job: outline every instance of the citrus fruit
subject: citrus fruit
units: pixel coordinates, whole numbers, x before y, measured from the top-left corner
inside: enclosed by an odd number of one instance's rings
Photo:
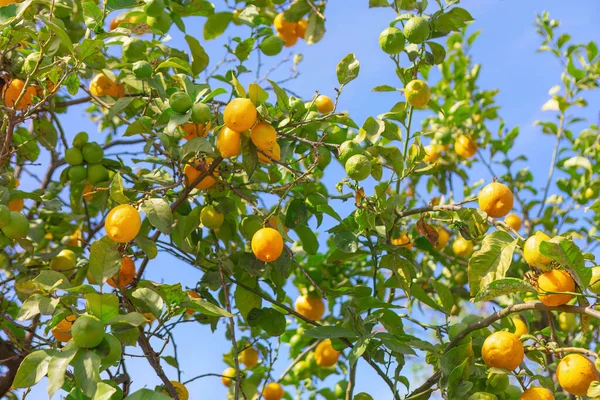
[[[75,321],[76,317],[72,315],[66,317],[51,329],[51,333],[56,340],[62,342],[68,342],[72,338],[71,331],[72,326],[74,321]]]
[[[252,129],[250,135],[252,141],[255,146],[259,149],[265,151],[272,149],[276,141],[277,131],[270,124],[263,122],[258,122]]]
[[[301,39],[305,39],[306,32],[308,25],[308,20],[306,19],[301,19],[301,20],[297,22],[296,31],[296,36]]]
[[[319,95],[315,100],[315,104],[319,113],[323,114],[327,114],[332,112],[334,110],[335,106],[332,100],[329,96],[323,95]]]
[[[9,83],[4,89],[3,97],[5,105],[11,108],[18,110],[24,110],[28,108],[33,105],[33,97],[37,95],[37,90],[35,86],[31,85],[26,88],[25,92],[17,104],[16,105],[17,100],[21,94],[25,85],[24,81],[20,79],[12,79]]]
[[[430,34],[431,29],[428,21],[421,17],[415,16],[408,20],[404,26],[404,35],[410,43],[419,44],[425,42],[428,38]]]
[[[10,211],[12,211],[8,206],[1,204],[0,205],[0,228],[8,224],[10,220]]]
[[[142,60],[146,58],[146,54],[147,46],[145,41],[138,38],[129,38],[124,41],[122,48],[122,53],[124,61],[132,63],[136,61]]]
[[[513,333],[518,337],[520,337],[529,333],[528,327],[526,323],[521,319],[517,317],[513,317],[512,319],[513,325],[514,323],[515,328]]]
[[[461,285],[465,285],[468,281],[468,275],[466,271],[458,271],[454,276],[454,280],[457,284]]]
[[[311,375],[309,362],[305,361],[306,360],[301,360],[294,366],[293,371],[294,374],[297,378],[302,379],[308,379]],[[299,336],[295,335],[291,338],[297,337]],[[290,339],[290,344],[293,345],[291,341]]]
[[[422,161],[429,163],[433,163],[438,159],[441,154],[443,150],[443,146],[435,144],[432,144],[424,146],[425,156]]]
[[[394,246],[404,247],[410,250],[414,249],[413,248],[413,244],[412,244],[410,239],[407,234],[403,232],[400,235],[395,238],[391,239],[391,244],[396,245]]]
[[[600,266],[596,266],[592,268],[592,277],[590,281],[589,288],[591,292],[596,294],[600,294]]]
[[[179,400],[188,400],[189,398],[189,392],[185,386],[181,383],[177,381],[170,381],[170,382],[174,388],[179,398]],[[164,388],[160,391],[164,394],[168,395],[168,391],[167,389],[163,387]]]
[[[542,242],[550,240],[550,237],[541,231],[537,231],[534,235],[530,237],[525,241],[523,250],[524,258],[528,265],[538,268],[545,272],[548,268],[548,265],[553,259],[541,254],[540,249],[540,245]]]
[[[492,182],[484,187],[479,194],[478,202],[481,210],[487,213],[487,215],[493,218],[501,218],[508,214],[513,207],[514,199],[512,192],[506,185],[498,182]]]
[[[264,150],[264,154],[265,153],[270,157],[275,160],[280,161],[281,154],[281,150],[279,144],[275,142],[272,149],[270,150]],[[259,152],[258,153],[258,159],[260,163],[265,164],[271,164],[272,160],[270,159],[266,156]]]
[[[207,104],[199,102],[194,104],[193,103],[191,117],[192,121],[196,124],[210,124],[212,117],[212,113],[210,108]]]
[[[315,350],[315,360],[316,364],[322,367],[330,367],[336,364],[338,360],[341,353],[333,348],[332,344],[330,339],[326,339],[321,342],[317,346]]]
[[[83,156],[82,151],[78,148],[76,147],[72,147],[65,150],[65,154],[64,158],[66,162],[70,165],[78,165],[82,164],[84,159]]]
[[[373,397],[370,395],[364,392],[363,392],[356,394],[353,398],[353,400],[373,400]]]
[[[192,101],[190,97],[186,92],[179,91],[172,94],[169,99],[169,105],[173,111],[180,114],[184,114],[189,111],[192,106]]]
[[[22,198],[20,199],[14,199],[9,201],[8,206],[9,211],[21,212],[23,210],[24,206],[24,199]]]
[[[209,172],[210,166],[213,161],[213,158],[206,158],[204,159],[199,159],[192,161],[195,165],[190,164],[186,164],[184,168],[184,173],[186,177],[185,181],[187,185],[191,185],[202,175]],[[219,176],[218,169],[216,169],[212,172],[212,176],[209,175],[205,177],[198,182],[195,187],[197,189],[208,189],[216,183],[216,180],[213,176]]]
[[[160,34],[166,34],[169,30],[172,23],[172,20],[170,16],[167,12],[163,10],[158,16],[147,16],[146,21],[147,25],[154,31]]]
[[[118,243],[126,243],[136,237],[140,230],[142,221],[138,210],[129,204],[121,204],[121,205],[114,207],[108,214],[105,221],[105,229],[108,237]]]
[[[148,0],[145,2],[144,9],[146,15],[156,17],[161,15],[165,7],[165,4],[163,0]]]
[[[10,239],[20,239],[26,237],[29,230],[29,221],[24,215],[19,212],[14,211],[10,211],[10,217],[8,223],[1,228],[4,235]]]
[[[301,315],[311,320],[316,321],[320,320],[323,316],[325,309],[325,305],[322,298],[308,295],[302,295],[297,298],[295,302],[295,311]]]
[[[241,142],[240,133],[234,131],[224,126],[219,132],[217,136],[216,142],[216,146],[220,153],[223,158],[227,158],[236,157],[241,153]]]
[[[576,325],[576,320],[575,315],[571,313],[561,312],[558,316],[558,326],[560,330],[566,333],[570,333],[574,332]]]
[[[133,260],[129,257],[122,257],[121,264],[119,272],[112,277],[107,280],[107,282],[111,287],[115,288],[119,287],[119,288],[123,289],[129,285],[133,281],[136,272],[135,267]]]
[[[102,148],[97,142],[91,142],[84,145],[81,150],[83,158],[86,163],[92,164],[96,164],[101,162],[104,156],[104,152]]]
[[[405,43],[405,37],[403,33],[400,29],[393,27],[389,27],[382,31],[379,37],[379,43],[381,48],[385,53],[390,54],[396,54],[400,53],[404,49]]]
[[[50,269],[57,271],[62,271],[71,270],[75,268],[77,259],[76,254],[72,251],[68,249],[63,249],[51,260],[50,265]]]
[[[87,177],[87,169],[82,165],[76,165],[78,166],[73,166],[69,168],[68,173],[69,180],[72,182],[77,183],[84,181]]]
[[[575,283],[569,273],[563,270],[558,270],[554,269],[543,273],[538,279],[538,285],[539,299],[545,306],[558,306],[566,304],[572,299],[573,295],[569,294],[552,294],[547,292],[574,292],[575,288]]]
[[[564,390],[573,395],[580,396],[586,396],[588,390],[592,382],[599,380],[598,373],[593,363],[587,358],[580,354],[570,354],[561,359],[556,370],[557,379],[559,384]]]
[[[277,36],[280,40],[282,40],[285,47],[291,47],[297,43],[298,37],[295,33],[296,32],[289,33],[283,32],[279,32],[278,31]]]
[[[183,139],[190,140],[197,137],[205,137],[208,135],[211,125],[210,121],[206,124],[185,123],[183,126],[183,129],[186,134]]]
[[[405,93],[406,99],[409,104],[414,107],[423,107],[427,105],[430,99],[430,91],[429,87],[427,83],[423,81],[418,79],[414,79],[407,84],[405,88]]]
[[[498,400],[497,396],[493,394],[485,392],[477,392],[469,396],[468,400]]]
[[[437,229],[438,235],[438,239],[437,243],[435,247],[438,251],[441,251],[447,244],[449,240],[450,236],[450,234],[444,229],[440,227],[440,228]]]
[[[519,398],[518,400],[554,400],[555,398],[550,391],[544,388],[538,387],[531,387],[524,392]]]
[[[295,35],[296,33],[297,23],[295,22],[291,22],[285,21],[285,18],[284,13],[279,13],[274,19],[274,26],[277,32],[282,33],[291,34]]]
[[[256,232],[262,228],[262,219],[255,215],[251,215],[243,218],[240,224],[240,232],[246,239],[251,239]],[[278,226],[274,225],[272,226],[275,228]]]
[[[272,383],[267,384],[262,393],[263,398],[266,400],[280,400],[284,397],[284,392],[283,388],[279,383],[275,382],[270,382]]]
[[[201,298],[201,296],[194,290],[190,290],[192,289],[186,291],[186,292],[189,296],[189,297],[197,299]],[[186,308],[186,313],[190,315],[194,314],[195,310],[188,308],[187,310]]]
[[[89,136],[86,132],[82,131],[82,132],[77,133],[73,139],[72,144],[75,147],[81,149],[87,142],[88,144]]]
[[[81,246],[81,241],[83,238],[82,234],[80,229],[76,229],[74,233],[70,235],[66,243],[71,246]]]
[[[455,254],[460,257],[466,257],[470,256],[473,251],[473,242],[465,239],[461,236],[457,236],[459,237],[454,241],[452,245],[452,249]]]
[[[522,225],[522,220],[517,214],[511,213],[505,217],[504,222],[509,226],[516,231],[520,229]]]
[[[351,140],[343,142],[340,146],[338,150],[338,158],[344,165],[348,159],[354,155],[360,154],[364,153],[362,147],[357,143]]]
[[[260,50],[267,56],[274,56],[278,54],[282,51],[285,41],[281,38],[275,35],[271,35],[263,39],[259,46]]]
[[[109,96],[113,97],[120,98],[124,96],[124,86],[112,80],[104,74],[100,73],[93,77],[90,83],[90,88],[89,86],[90,93],[96,96]]]
[[[271,262],[277,260],[280,256],[284,247],[284,243],[281,234],[275,229],[266,227],[268,228],[263,228],[257,231],[252,238],[251,243],[251,247],[254,254],[258,259],[264,262]]]
[[[13,4],[17,2],[16,0],[0,0],[0,7],[2,7],[6,6],[10,4]]]
[[[504,368],[509,370],[513,370],[519,366],[523,360],[524,356],[524,349],[522,344],[518,337],[512,333],[504,331],[500,331],[492,334],[485,339],[482,349],[482,353],[483,359],[486,365],[491,368]]]
[[[153,71],[152,65],[148,62],[144,60],[139,60],[134,63],[132,67],[132,71],[136,78],[141,79],[151,78]]]
[[[372,168],[369,159],[365,156],[361,154],[351,156],[346,162],[345,165],[345,169],[348,177],[357,181],[361,181],[367,178],[371,173]]]
[[[200,220],[201,224],[209,229],[217,230],[223,223],[224,221],[224,214],[217,212],[213,205],[208,205],[203,207],[200,213]]]
[[[89,315],[83,315],[76,319],[71,329],[71,334],[76,345],[83,348],[93,348],[99,345],[103,340],[105,333],[103,323],[96,317]]]
[[[252,128],[257,119],[257,112],[256,108],[250,99],[242,98],[237,98],[230,101],[225,108],[223,114],[224,122],[227,127],[237,132],[242,132]]]
[[[244,364],[246,368],[252,368],[258,364],[258,362],[259,354],[257,350],[251,347],[249,347],[242,351],[239,355],[239,361]]]
[[[460,135],[456,140],[454,146],[455,152],[461,157],[467,159],[473,157],[476,153],[478,149],[477,142],[471,138],[465,135]]]
[[[236,372],[235,368],[233,368],[229,367],[224,370],[222,374],[221,380],[224,386],[229,387],[236,376]]]
[[[88,165],[87,172],[87,178],[90,184],[96,185],[96,184],[110,180],[109,179],[109,173],[107,169],[101,164],[92,164]]]

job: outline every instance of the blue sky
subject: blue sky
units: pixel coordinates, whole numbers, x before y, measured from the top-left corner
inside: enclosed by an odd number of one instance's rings
[[[576,8],[571,2],[553,0],[467,0],[460,3],[476,18],[470,30],[483,30],[471,51],[474,61],[483,65],[478,85],[485,89],[499,88],[498,103],[502,106],[500,113],[510,127],[521,126],[521,133],[514,151],[528,153],[530,158],[529,167],[537,178],[536,185],[541,188],[546,176],[554,140],[543,135],[532,124],[535,120],[550,117],[539,109],[548,98],[548,90],[560,82],[560,65],[548,54],[535,52],[540,42],[533,26],[536,13],[547,9],[552,17],[561,20],[561,30],[571,34],[575,42],[598,39],[599,33],[597,18],[600,14],[600,3],[596,0],[578,0]],[[366,0],[330,1],[327,8],[326,34],[322,41],[310,47],[299,41],[292,51],[302,53],[304,58],[299,67],[301,74],[299,78],[288,83],[287,87],[306,98],[310,98],[315,90],[333,97],[337,83],[335,66],[347,53],[355,53],[361,64],[360,76],[345,88],[340,101],[340,109],[347,110],[359,125],[369,116],[375,116],[389,110],[401,97],[396,93],[375,93],[370,90],[381,83],[399,86],[391,61],[378,47],[378,35],[395,17],[391,9],[368,9]],[[229,343],[224,338],[224,323],[220,323],[218,332],[213,335],[208,327],[196,324],[185,324],[175,330],[185,380],[204,373],[220,373],[225,367],[221,355],[229,350]],[[199,272],[176,260],[162,255],[151,262],[147,270],[146,278],[160,282],[171,283],[181,282],[185,286],[192,287],[201,277]],[[392,398],[385,386],[366,364],[360,362],[358,369],[357,391],[368,391],[376,400],[387,400]],[[192,399],[220,399],[226,397],[226,390],[218,378],[207,377],[188,384]],[[152,387],[158,382],[152,370],[144,360],[133,359],[129,371],[133,379],[133,388]],[[198,38],[211,56],[211,63],[218,61],[223,52],[223,38],[205,44],[201,39],[204,19],[186,19],[188,33]],[[93,139],[96,129],[85,117],[82,107],[77,107],[61,119],[70,138],[85,126]],[[335,161],[326,176],[333,193],[335,184],[341,177],[341,168]],[[585,115],[593,119],[600,108],[600,98],[591,99]],[[45,398],[45,382],[33,390],[30,399]],[[187,48],[180,32],[173,32],[173,47]],[[491,178],[481,167],[473,170],[473,181]],[[284,361],[276,363],[275,377],[279,375],[287,365]],[[171,379],[176,379],[176,370],[166,365],[165,370]],[[23,188],[34,184],[23,178]],[[139,353],[137,349],[127,348],[127,353]],[[341,214],[345,215],[351,210],[344,206]],[[285,53],[273,58],[277,63]],[[248,28],[234,28],[243,33]],[[280,76],[286,76],[286,71],[279,71]]]

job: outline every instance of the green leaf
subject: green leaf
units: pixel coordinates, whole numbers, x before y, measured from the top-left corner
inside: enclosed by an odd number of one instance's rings
[[[248,91],[248,95],[251,101],[256,105],[262,104],[268,100],[268,93],[257,84],[252,82],[249,86]]]
[[[37,118],[33,120],[33,127],[35,135],[39,142],[41,144],[48,150],[54,150],[56,147],[58,138],[58,134],[56,129],[50,120],[43,118]]]
[[[185,39],[189,46],[192,58],[192,65],[191,67],[193,76],[197,76],[201,72],[206,69],[209,63],[209,55],[205,51],[197,39],[190,35],[186,35]]]
[[[569,272],[577,284],[581,289],[586,289],[589,285],[592,275],[591,269],[585,267],[584,258],[582,253],[578,246],[573,243],[573,241],[560,236],[556,236],[548,241],[540,243],[540,252],[544,255],[553,259],[565,269]]]
[[[448,315],[450,313],[454,305],[454,297],[452,293],[448,287],[444,284],[437,280],[432,280],[432,284],[434,288],[440,299],[442,306]]]
[[[505,278],[503,279],[499,279],[492,282],[478,292],[474,300],[475,302],[492,300],[500,296],[517,293],[536,292],[536,289],[527,282],[527,281],[516,278]]]
[[[53,397],[56,392],[64,385],[66,369],[76,355],[79,349],[78,347],[72,347],[58,352],[51,357],[48,367],[48,385],[47,390],[49,397]]]
[[[113,200],[119,204],[124,204],[129,203],[130,199],[124,195],[123,189],[124,191],[123,180],[120,172],[117,172],[114,176],[110,188],[110,196]]]
[[[304,333],[308,336],[319,339],[349,338],[350,339],[359,337],[358,335],[353,329],[340,326],[320,326],[308,330]]]
[[[209,16],[205,24],[203,34],[205,40],[210,40],[214,39],[222,34],[232,20],[233,14],[230,12],[219,12]]]
[[[47,291],[51,291],[58,288],[62,289],[66,289],[72,287],[67,277],[63,274],[57,271],[49,270],[42,270],[38,276],[32,280],[33,282],[40,287]]]
[[[389,4],[387,0],[369,0],[369,8],[378,7],[389,7]]]
[[[336,69],[337,73],[338,82],[343,86],[357,78],[360,68],[360,62],[356,59],[356,55],[352,53],[347,55],[341,60]]]
[[[149,259],[154,259],[158,255],[158,251],[156,243],[152,240],[146,237],[142,236],[138,236],[135,238],[135,242]]]
[[[372,91],[377,92],[393,92],[398,90],[397,88],[387,85],[380,85],[373,88]]]
[[[420,285],[411,285],[411,293],[414,297],[416,299],[430,307],[445,314],[450,314],[430,297],[423,289]]]
[[[213,148],[209,141],[204,138],[200,137],[196,137],[188,141],[182,146],[181,151],[181,160],[188,160],[192,154],[213,154]]]
[[[221,316],[229,318],[234,316],[227,311],[208,301],[198,298],[191,298],[188,306],[187,307],[193,310],[209,316],[215,316],[219,317]]]
[[[356,343],[353,347],[349,355],[348,359],[349,363],[351,366],[355,364],[358,359],[364,354],[370,341],[370,338],[361,337]]]
[[[121,256],[115,242],[105,236],[99,240],[94,241],[91,245],[89,263],[90,272],[95,281],[99,283],[103,283],[114,275],[120,270],[121,262]]]
[[[124,136],[131,136],[140,133],[150,133],[152,130],[152,119],[146,116],[142,116],[136,120],[130,125],[126,129]]]
[[[289,110],[289,99],[287,93],[273,81],[267,79],[268,81],[271,85],[276,95],[277,99],[277,104],[280,109],[285,110]]]
[[[98,382],[96,391],[93,397],[92,396],[92,400],[111,400],[112,397],[117,391],[118,390],[107,383],[100,381],[102,382]]]
[[[148,389],[141,389],[129,395],[126,399],[129,400],[173,400],[170,396]]]
[[[12,388],[27,388],[35,385],[47,374],[49,363],[55,352],[53,349],[36,350],[32,352],[25,357],[19,366],[14,380],[12,384]]]
[[[293,229],[299,226],[305,225],[310,217],[310,213],[308,209],[304,200],[298,198],[290,200],[286,209],[286,213],[285,226]]]
[[[324,36],[326,31],[325,27],[325,23],[323,19],[315,13],[310,13],[308,18],[308,22],[306,31],[304,39],[307,45],[311,45],[316,43],[320,41]]]
[[[452,31],[458,31],[466,26],[468,21],[473,21],[474,19],[468,11],[464,9],[459,7],[455,7],[449,11],[440,15],[437,19],[433,21],[436,30],[446,33]]]
[[[513,255],[517,244],[517,240],[513,239],[511,235],[503,231],[495,231],[483,238],[481,249],[474,253],[468,263],[468,276],[471,296],[475,296],[483,288],[487,287],[491,282],[504,278],[511,264]]]
[[[104,49],[104,43],[102,39],[93,39],[85,38],[80,43],[75,45],[75,52],[79,61],[83,61],[89,57],[100,52]],[[64,82],[66,85],[71,95],[75,95],[78,91],[80,82],[79,76],[75,73],[71,73]]]
[[[246,91],[243,85],[240,83],[235,74],[232,74],[231,82],[230,82],[234,89],[236,95],[241,98],[245,98],[247,95]]]
[[[98,32],[102,28],[103,20],[104,20],[102,11],[97,4],[91,1],[83,3],[83,10],[84,22],[86,26],[94,32]]]
[[[241,140],[242,162],[244,170],[250,179],[255,171],[258,164],[258,156],[256,148],[250,138],[247,134],[241,134]]]
[[[85,294],[86,302],[86,310],[91,314],[95,316],[105,323],[115,317],[119,314],[119,299],[115,294],[109,293],[102,294],[94,293]]]
[[[135,305],[141,308],[145,308],[149,310],[154,316],[159,317],[161,314],[164,306],[164,302],[162,298],[157,292],[151,289],[147,288],[136,288],[131,294],[131,298]]]
[[[183,71],[188,74],[193,74],[189,63],[179,58],[172,57],[160,63],[156,68],[158,70],[165,68],[172,68],[177,71],[178,70]]]
[[[77,384],[87,396],[92,397],[96,391],[97,385],[100,380],[99,371],[101,363],[100,357],[90,350],[84,349],[80,349],[74,361],[74,376]]]
[[[39,293],[34,293],[36,294],[31,295],[28,299],[24,301],[20,308],[16,318],[19,321],[24,321],[29,320],[41,313],[47,315],[52,314],[55,308],[58,303],[59,298],[50,298]]]
[[[565,161],[564,162],[563,166],[567,168],[582,168],[586,170],[591,174],[592,172],[592,165],[589,159],[585,157],[581,156],[575,156],[570,158]]]
[[[461,235],[468,240],[479,240],[488,231],[489,227],[486,214],[479,209],[473,208],[462,208],[456,211],[456,214],[458,218],[463,224],[460,229]]]
[[[304,224],[303,226],[298,226],[294,228],[299,238],[302,243],[302,247],[307,254],[314,255],[318,253],[319,244],[316,236],[313,230]]]
[[[71,53],[71,54],[75,55],[73,45],[71,40],[67,33],[58,25],[48,20],[42,15],[40,13],[36,13],[36,17],[41,21],[53,32],[60,38],[61,44],[65,46]]]
[[[122,9],[133,8],[137,5],[135,0],[107,0],[106,7],[108,12],[109,11]]]
[[[240,312],[243,318],[247,320],[249,312],[253,309],[260,309],[262,302],[262,298],[254,293],[247,290],[240,286],[237,286],[235,292],[234,296],[236,305]]]
[[[247,320],[248,324],[252,327],[259,327],[267,333],[270,337],[280,336],[285,332],[286,324],[285,316],[278,311],[272,308],[254,308],[248,313]]]
[[[357,239],[355,235],[352,231],[347,230],[345,231],[335,232],[333,239],[337,249],[347,253],[355,253],[358,249],[358,243]]]
[[[112,119],[113,118],[127,107],[134,99],[133,97],[126,97],[122,98],[119,98],[115,103],[115,104],[110,107],[107,117],[108,119]]]
[[[249,56],[254,46],[255,40],[254,38],[248,38],[238,43],[234,51],[234,53],[238,59],[242,62],[248,59]]]
[[[133,312],[123,315],[118,315],[111,319],[105,322],[108,325],[113,325],[113,332],[117,326],[117,331],[119,327],[124,325],[127,329],[131,327],[137,327],[145,323],[146,321],[145,317],[141,314],[137,312]]]
[[[146,215],[150,223],[159,230],[162,234],[170,234],[173,229],[174,221],[173,215],[170,206],[164,199],[153,198],[147,200],[142,204],[141,209]]]

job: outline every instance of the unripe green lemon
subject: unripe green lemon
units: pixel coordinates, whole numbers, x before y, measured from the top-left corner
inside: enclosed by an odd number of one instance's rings
[[[153,70],[151,65],[149,62],[142,60],[135,62],[132,67],[132,71],[136,77],[136,78],[141,79],[143,79],[148,78],[152,76]]]
[[[370,395],[364,392],[363,392],[356,394],[353,398],[353,400],[373,400],[373,397]]]
[[[81,165],[80,165],[69,167],[68,176],[71,182],[76,183],[82,182],[86,179],[87,175],[87,170],[85,166]]]
[[[596,266],[592,268],[592,277],[590,281],[589,290],[594,293],[596,294],[600,294],[600,266]]]
[[[363,154],[363,150],[361,146],[357,143],[351,140],[349,140],[342,143],[339,148],[339,153],[338,158],[344,165],[351,156],[359,154]]]
[[[428,21],[421,17],[415,17],[412,18],[405,24],[404,29],[404,35],[410,43],[419,44],[425,42],[428,38],[430,34],[431,29]]]
[[[88,166],[87,175],[88,182],[93,185],[109,180],[109,174],[107,169],[101,164],[93,164]]]
[[[84,145],[88,143],[89,137],[87,133],[83,131],[77,134],[74,138],[72,142],[72,145],[77,148],[81,149]]]
[[[240,233],[247,239],[251,239],[257,231],[262,228],[262,219],[255,215],[251,215],[243,218],[240,225]]]
[[[26,237],[29,230],[29,222],[27,218],[22,214],[18,212],[14,211],[10,211],[10,217],[8,223],[2,227],[2,231],[7,238],[12,239],[20,239]]]
[[[352,179],[357,181],[361,181],[365,179],[370,175],[372,167],[370,162],[368,158],[361,154],[356,154],[349,158],[345,164],[345,169],[348,176]]]
[[[76,319],[71,329],[71,334],[76,345],[83,348],[93,348],[99,345],[103,340],[105,335],[103,323],[98,318],[88,315],[83,315]]]
[[[454,275],[454,279],[457,284],[461,285],[465,285],[468,281],[468,276],[466,271],[459,271]]]
[[[404,35],[400,29],[394,27],[390,27],[382,31],[380,35],[379,40],[380,46],[383,51],[388,54],[396,54],[401,53],[405,46],[405,39]]]
[[[1,204],[0,207],[0,228],[6,225],[10,222],[10,210],[8,206]]]
[[[414,79],[407,84],[405,88],[405,94],[407,101],[411,106],[418,107],[422,107],[426,106],[429,102],[430,98],[430,91],[429,87],[427,83],[423,81],[418,79]]]
[[[470,400],[498,400],[497,396],[496,395],[485,392],[478,392],[473,394],[467,399]]]
[[[72,147],[65,150],[65,157],[64,155],[65,160],[68,164],[73,166],[82,164],[84,159],[82,151],[78,148],[76,147]]]
[[[164,12],[165,4],[163,0],[147,0],[144,6],[144,10],[147,16],[158,17],[162,14],[163,10]]]
[[[134,62],[146,58],[146,52],[147,46],[145,41],[138,38],[129,38],[123,43],[122,50],[123,57],[126,62]]]
[[[213,205],[208,205],[201,209],[200,218],[201,224],[210,229],[216,230],[223,224],[224,220],[224,214],[217,212]]]
[[[172,110],[180,114],[185,114],[192,106],[192,101],[188,94],[184,92],[179,91],[172,94],[169,99],[169,104]]]
[[[272,35],[267,37],[261,42],[259,46],[262,52],[267,56],[274,56],[280,53],[283,49],[284,41],[280,38],[276,36]]]
[[[319,146],[317,149],[317,159],[318,157],[317,166],[322,170],[324,170],[331,161],[331,153],[327,147],[325,146]],[[313,152],[311,159],[311,165],[313,161],[314,163],[314,154]]]
[[[77,260],[76,254],[72,251],[68,249],[63,249],[51,260],[50,265],[50,269],[56,271],[65,271],[74,269],[76,265],[76,258]]]
[[[211,122],[212,117],[212,113],[211,109],[207,104],[203,103],[195,103],[192,107],[191,120],[196,124],[206,124]]]
[[[309,378],[311,374],[310,371],[310,366],[308,362],[303,360],[301,361],[300,361],[294,366],[293,371],[296,376],[300,379],[305,379]]]
[[[172,23],[172,20],[169,14],[163,10],[163,11],[160,15],[155,17],[151,16],[147,16],[146,22],[151,29],[161,34],[166,34],[169,30]]]
[[[571,333],[574,332],[576,325],[576,319],[575,315],[571,313],[561,312],[558,316],[558,323],[559,329],[563,332],[567,333]]]
[[[104,152],[102,148],[97,142],[91,142],[84,145],[82,149],[83,157],[85,161],[89,164],[96,164],[101,162],[104,156]]]

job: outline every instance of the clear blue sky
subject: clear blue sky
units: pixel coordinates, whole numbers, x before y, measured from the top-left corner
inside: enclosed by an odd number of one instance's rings
[[[499,88],[498,102],[502,107],[500,112],[509,127],[521,126],[521,134],[514,152],[528,152],[531,160],[529,166],[537,178],[537,186],[541,187],[546,176],[553,144],[552,139],[542,135],[532,122],[549,116],[542,114],[540,108],[548,98],[548,90],[560,82],[560,67],[550,55],[535,53],[540,41],[532,25],[537,11],[549,10],[552,17],[561,21],[563,31],[570,33],[575,41],[597,40],[600,32],[597,19],[600,14],[600,3],[596,0],[578,0],[576,6],[570,2],[554,0],[467,0],[460,3],[476,18],[470,30],[483,30],[471,51],[475,62],[483,64],[479,86],[488,89]],[[391,9],[367,9],[367,0],[330,1],[327,8],[326,35],[320,43],[309,47],[300,42],[292,49],[305,55],[300,67],[301,76],[288,84],[289,88],[308,99],[316,91],[333,96],[337,81],[334,67],[347,53],[356,53],[361,65],[360,77],[346,88],[340,100],[340,109],[349,111],[359,125],[369,116],[375,116],[384,112],[401,99],[397,93],[371,93],[373,86],[384,84],[399,86],[391,61],[378,47],[378,35],[394,17]],[[224,338],[225,325],[222,321],[217,332],[212,334],[209,327],[197,324],[185,324],[175,330],[181,368],[185,373],[183,381],[204,373],[220,373],[225,367],[221,355],[229,350],[229,343]],[[197,270],[169,257],[161,255],[151,262],[147,270],[146,278],[160,282],[171,283],[181,282],[185,286],[194,286],[201,276]],[[392,398],[385,386],[369,366],[361,362],[358,371],[357,391],[367,391],[377,400],[387,400]],[[207,377],[188,384],[192,399],[225,399],[226,391],[219,378]],[[133,388],[152,387],[157,383],[157,379],[145,360],[133,359],[128,369],[133,379]],[[219,39],[205,44],[202,40],[203,18],[187,18],[188,33],[199,38],[211,57],[211,63],[218,61],[223,53],[223,40]],[[69,138],[86,126],[93,139],[96,128],[84,119],[83,106],[72,110],[68,117],[61,117]],[[326,176],[333,192],[333,186],[340,178],[341,167],[336,162]],[[600,107],[600,98],[590,99],[587,117],[594,119]],[[30,395],[31,399],[45,398],[46,385],[44,381]],[[174,47],[187,48],[180,32],[172,32]],[[484,169],[473,169],[473,181],[490,178]],[[276,363],[275,377],[279,375],[287,365],[286,360]],[[171,379],[176,379],[176,370],[165,365],[165,370]],[[419,382],[428,374],[421,373],[412,382]],[[24,180],[22,185],[27,188],[34,183]],[[127,352],[139,353],[138,349],[127,348]],[[346,207],[341,214],[346,215],[350,210]],[[283,52],[276,60],[284,56]]]

